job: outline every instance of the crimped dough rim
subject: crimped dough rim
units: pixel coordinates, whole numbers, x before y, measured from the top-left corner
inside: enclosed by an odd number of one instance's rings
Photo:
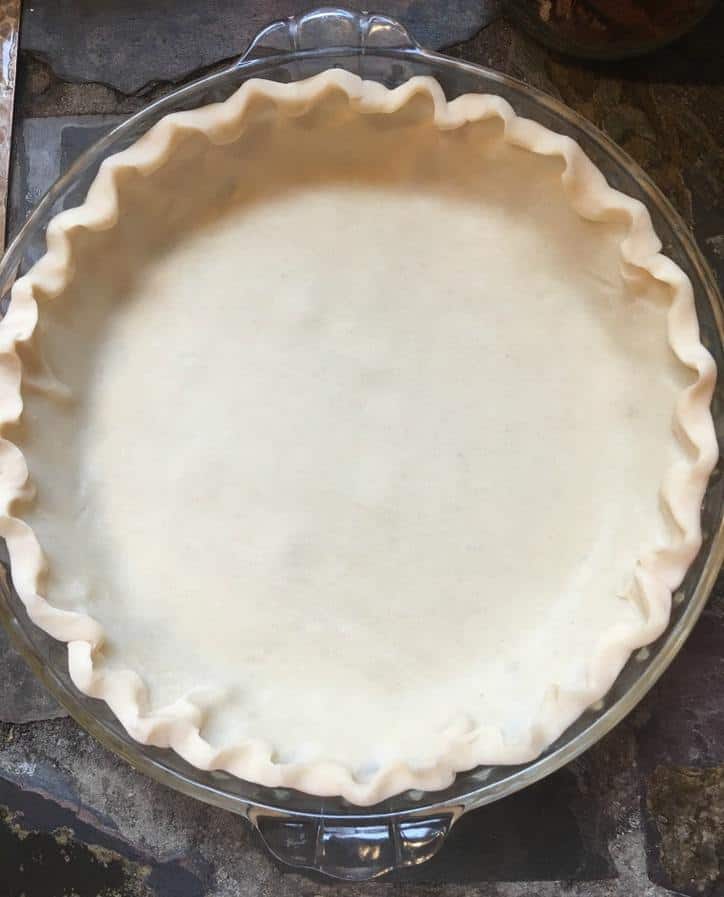
[[[230,748],[215,749],[201,736],[202,710],[186,699],[147,714],[147,689],[140,677],[131,670],[108,672],[94,667],[94,653],[105,638],[101,626],[88,615],[56,608],[38,593],[45,562],[42,550],[30,526],[12,515],[12,503],[33,493],[22,449],[6,439],[0,439],[0,534],[7,543],[14,585],[32,620],[53,637],[68,643],[70,677],[83,693],[106,701],[131,736],[141,743],[172,749],[200,770],[223,769],[243,779],[269,786],[290,787],[321,796],[340,795],[357,805],[370,805],[408,789],[435,790],[449,786],[457,772],[478,766],[530,762],[589,706],[604,696],[633,651],[655,640],[668,625],[672,596],[701,546],[700,506],[719,451],[709,407],[717,375],[713,359],[701,343],[691,283],[681,268],[660,253],[661,245],[644,204],[609,187],[603,175],[573,140],[517,115],[506,101],[494,95],[465,95],[448,102],[434,78],[415,77],[393,90],[341,70],[330,70],[304,81],[288,84],[252,79],[224,102],[166,116],[131,147],[104,160],[82,206],[61,213],[47,225],[47,254],[14,285],[9,310],[0,325],[0,427],[16,423],[22,415],[21,364],[15,346],[30,339],[37,323],[39,299],[61,294],[73,276],[74,264],[68,233],[76,228],[103,230],[113,228],[120,214],[116,180],[125,168],[149,175],[171,158],[179,135],[198,132],[215,145],[237,140],[253,99],[267,98],[288,114],[302,114],[328,93],[341,90],[359,113],[393,113],[421,94],[433,101],[435,127],[449,130],[494,117],[503,121],[505,141],[530,152],[563,159],[562,188],[572,208],[583,218],[592,221],[617,218],[626,222],[626,235],[620,245],[621,263],[628,271],[644,272],[669,287],[671,302],[667,315],[669,344],[678,359],[698,376],[681,394],[675,408],[674,433],[690,452],[670,467],[661,488],[661,502],[681,533],[677,541],[640,558],[634,576],[645,613],[637,632],[617,625],[602,633],[589,664],[587,681],[575,690],[550,689],[526,748],[511,749],[498,730],[482,727],[471,732],[451,734],[446,749],[433,766],[420,770],[402,762],[379,769],[369,781],[358,781],[347,767],[333,763],[276,763],[271,745],[249,739]]]

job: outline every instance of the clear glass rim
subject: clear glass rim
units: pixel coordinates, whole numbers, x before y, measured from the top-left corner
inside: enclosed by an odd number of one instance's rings
[[[0,601],[0,617],[13,641],[42,683],[83,729],[138,770],[165,785],[203,801],[244,815],[255,809],[290,818],[336,820],[395,820],[481,806],[513,793],[549,775],[594,745],[632,710],[657,681],[679,651],[703,609],[724,560],[724,520],[720,519],[702,572],[692,596],[681,615],[671,627],[650,666],[625,692],[580,733],[525,766],[511,767],[509,776],[438,800],[429,792],[431,800],[411,801],[408,809],[391,811],[351,806],[348,813],[327,813],[317,808],[323,799],[309,795],[310,810],[288,808],[276,800],[247,799],[192,778],[166,766],[144,753],[144,746],[122,740],[88,709],[85,696],[77,697],[49,670],[33,645],[25,639],[13,613]],[[415,47],[407,48],[374,48],[369,55],[425,61],[480,76],[524,94],[574,126],[602,148],[623,168],[635,177],[648,199],[671,224],[702,284],[715,317],[720,338],[724,335],[724,315],[721,296],[713,274],[681,217],[651,179],[620,147],[583,117],[554,98],[520,80],[488,68]],[[360,49],[339,47],[270,55],[259,59],[241,60],[171,92],[125,120],[78,157],[43,197],[10,245],[0,263],[0,280],[18,267],[26,241],[44,215],[82,172],[105,154],[107,149],[144,119],[152,117],[172,103],[235,72],[251,76],[258,70],[311,58],[360,56]]]

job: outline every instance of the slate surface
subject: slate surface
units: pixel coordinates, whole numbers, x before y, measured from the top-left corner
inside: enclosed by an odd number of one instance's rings
[[[724,897],[724,580],[720,582],[713,599],[675,663],[630,718],[581,759],[525,792],[464,817],[434,861],[393,881],[354,886],[338,885],[288,871],[267,856],[244,820],[204,806],[146,780],[104,750],[67,718],[20,724],[58,711],[0,637],[0,728],[0,897],[55,897],[60,894],[153,895],[356,895],[543,897],[567,894],[583,897],[659,897],[671,893]],[[220,22],[236,53],[236,34],[279,13],[282,4],[253,2],[187,4],[209,20],[194,32],[162,4],[109,0],[104,3],[43,0],[28,5],[22,34],[9,223],[14,231],[49,183],[98,134],[193,67],[208,65],[230,53],[213,42]],[[509,72],[566,101],[602,127],[647,169],[693,228],[704,252],[724,283],[724,6],[720,7],[692,36],[652,57],[613,66],[591,66],[557,58],[500,22],[449,52]],[[440,43],[475,30],[474,4],[432,2],[378,4],[394,12],[404,7],[426,43]],[[183,38],[190,49],[181,62],[171,50]],[[87,29],[76,26],[82,15],[93,21]],[[140,93],[134,91],[147,82],[159,82]]]
[[[99,3],[95,0],[33,0],[25,9],[21,38],[23,48],[44,57],[58,76],[71,81],[94,81],[109,85],[125,93],[136,92],[155,81],[176,81],[194,71],[243,52],[256,33],[270,21],[318,7],[319,3],[300,3],[293,0],[205,0],[166,0],[149,4],[146,0],[115,0],[111,3]],[[483,8],[491,0],[450,0],[446,3],[427,3],[416,0],[392,0],[377,7],[405,24],[425,46],[442,47],[467,39],[479,29]],[[346,7],[363,10],[371,4],[349,1]]]

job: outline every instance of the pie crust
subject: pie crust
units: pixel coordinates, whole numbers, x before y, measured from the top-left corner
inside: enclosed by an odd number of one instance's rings
[[[16,282],[0,332],[1,534],[7,543],[14,585],[33,622],[68,645],[70,674],[81,692],[105,700],[135,740],[174,750],[200,769],[223,769],[250,781],[370,804],[409,789],[440,790],[464,768],[531,761],[608,690],[633,650],[654,641],[667,627],[672,596],[701,545],[700,506],[718,451],[709,407],[717,371],[700,339],[691,283],[661,249],[645,206],[613,189],[574,141],[518,116],[500,96],[467,95],[448,102],[435,80],[415,77],[394,90],[332,69],[300,83],[249,81],[225,102],[165,117],[132,147],[105,160],[82,206],[60,213],[47,228],[47,254]],[[235,639],[259,676],[243,699],[217,682],[217,669],[233,669]],[[643,525],[623,578],[609,580],[610,557]],[[251,571],[239,593],[239,621],[226,592],[240,554]],[[170,667],[177,644],[193,645],[196,631],[204,656]],[[236,512],[226,474],[252,471]],[[309,431],[277,452],[273,436],[312,420]],[[198,296],[192,321],[181,313],[183,292]],[[212,454],[197,477],[189,476],[202,449]],[[390,548],[399,534],[415,534],[411,547]],[[263,637],[257,651],[243,640],[245,630]],[[190,592],[197,567],[210,585]],[[141,619],[122,621],[133,601]],[[308,499],[313,520],[297,524]],[[234,269],[245,290],[232,295]],[[207,549],[194,556],[193,533]],[[275,587],[289,600],[275,605]]]

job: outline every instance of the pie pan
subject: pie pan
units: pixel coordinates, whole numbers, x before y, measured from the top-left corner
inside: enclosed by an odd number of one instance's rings
[[[435,793],[407,792],[363,810],[340,799],[321,799],[286,790],[249,784],[223,772],[201,772],[172,753],[140,745],[131,740],[104,704],[80,695],[68,677],[65,649],[31,624],[5,576],[0,613],[20,649],[54,694],[90,733],[142,771],[183,792],[247,816],[277,857],[292,864],[348,879],[370,878],[395,868],[422,862],[437,851],[451,825],[463,812],[513,792],[551,772],[590,746],[635,705],[675,655],[703,606],[722,560],[720,479],[716,470],[710,481],[702,513],[704,546],[676,595],[670,626],[662,638],[631,659],[603,703],[586,713],[535,762],[517,767],[484,767],[460,774],[450,788]],[[80,158],[42,201],[2,261],[2,293],[6,296],[16,274],[24,272],[43,252],[46,225],[57,212],[80,203],[103,158],[127,147],[166,114],[225,99],[250,76],[279,81],[296,81],[336,66],[393,88],[414,75],[433,75],[449,97],[471,92],[499,94],[520,113],[576,140],[614,187],[645,202],[667,254],[685,270],[693,283],[702,340],[718,364],[723,364],[721,307],[714,282],[683,224],[656,189],[619,149],[563,106],[509,78],[420,49],[399,24],[387,18],[336,10],[322,10],[272,25],[260,33],[240,62],[166,96],[106,136]],[[711,406],[718,430],[721,419],[721,401],[718,392]]]

